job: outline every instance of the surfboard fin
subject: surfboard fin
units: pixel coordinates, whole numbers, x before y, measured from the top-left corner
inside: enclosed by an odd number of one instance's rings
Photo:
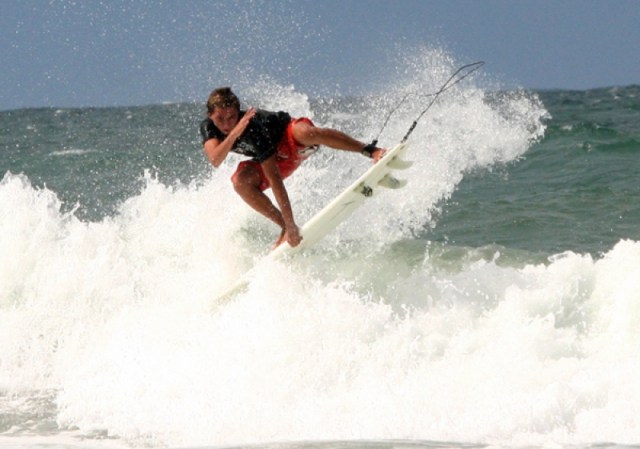
[[[362,185],[360,192],[363,196],[368,197],[372,197],[374,192],[373,193],[373,189],[369,186],[365,184],[366,185]]]
[[[403,170],[408,168],[412,166],[413,165],[413,161],[408,161],[401,159],[398,157],[396,157],[388,163],[388,166],[393,169],[398,169]]]
[[[394,189],[398,189],[403,187],[407,184],[407,180],[402,179],[398,179],[394,177],[389,174],[387,174],[378,182],[378,186],[379,185],[386,188]]]

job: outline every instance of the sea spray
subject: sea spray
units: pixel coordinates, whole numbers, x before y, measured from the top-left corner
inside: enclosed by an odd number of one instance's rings
[[[517,162],[544,133],[547,114],[536,95],[521,92],[498,94],[472,79],[449,91],[430,111],[413,134],[409,154],[415,165],[401,174],[410,181],[403,191],[385,192],[300,258],[259,268],[247,292],[226,306],[210,310],[211,298],[266,253],[278,230],[235,197],[229,179],[239,157],[189,182],[163,182],[176,160],[204,160],[196,135],[179,155],[171,146],[147,173],[125,165],[121,182],[139,185],[137,192],[112,203],[107,214],[83,220],[58,192],[31,180],[29,175],[5,174],[0,186],[2,243],[0,283],[0,384],[5,398],[41,398],[47,421],[80,434],[116,436],[133,445],[200,446],[300,440],[413,439],[511,445],[578,444],[597,441],[638,442],[638,392],[635,383],[638,355],[638,242],[624,239],[598,256],[571,250],[552,254],[497,245],[458,246],[429,240],[440,209],[466,178]],[[266,81],[252,94],[252,104],[295,109],[323,126],[341,125],[363,141],[376,135],[387,108],[410,88],[434,92],[457,64],[431,56],[415,63],[407,77],[389,84],[382,94],[356,99],[310,99],[293,88]],[[298,221],[303,223],[371,163],[362,156],[323,150],[286,181]],[[380,140],[386,146],[397,142],[425,103],[418,95],[405,104]],[[34,431],[34,424],[27,419],[15,423],[23,434]],[[201,108],[195,107],[183,117],[201,118]],[[51,159],[57,162],[80,155],[69,153]]]

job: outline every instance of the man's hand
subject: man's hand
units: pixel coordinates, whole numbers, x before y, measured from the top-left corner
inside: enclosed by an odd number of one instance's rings
[[[240,136],[244,132],[251,120],[256,114],[256,110],[254,107],[250,107],[243,116],[238,122],[234,128],[232,132],[235,134],[236,138]]]

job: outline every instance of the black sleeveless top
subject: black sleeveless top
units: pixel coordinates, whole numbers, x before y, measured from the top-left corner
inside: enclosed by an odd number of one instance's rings
[[[284,111],[274,112],[261,110],[257,110],[256,114],[251,120],[242,135],[237,139],[232,148],[233,152],[251,157],[255,161],[261,163],[267,159],[275,153],[282,138],[291,119],[290,115]],[[222,141],[227,137],[218,129],[209,117],[201,122],[200,127],[200,131],[203,139],[203,143],[212,138]],[[240,111],[239,119],[243,117],[246,111]]]

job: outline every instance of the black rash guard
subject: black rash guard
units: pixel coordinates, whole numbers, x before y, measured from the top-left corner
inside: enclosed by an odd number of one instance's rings
[[[233,152],[251,157],[255,162],[262,163],[276,152],[279,144],[291,119],[290,115],[284,111],[274,112],[258,110],[251,120],[245,130],[233,145],[232,150]],[[215,138],[222,142],[226,137],[215,125],[211,119],[207,118],[201,122],[200,131],[203,139],[203,143],[210,139]],[[239,119],[243,117],[246,111],[240,111]]]

